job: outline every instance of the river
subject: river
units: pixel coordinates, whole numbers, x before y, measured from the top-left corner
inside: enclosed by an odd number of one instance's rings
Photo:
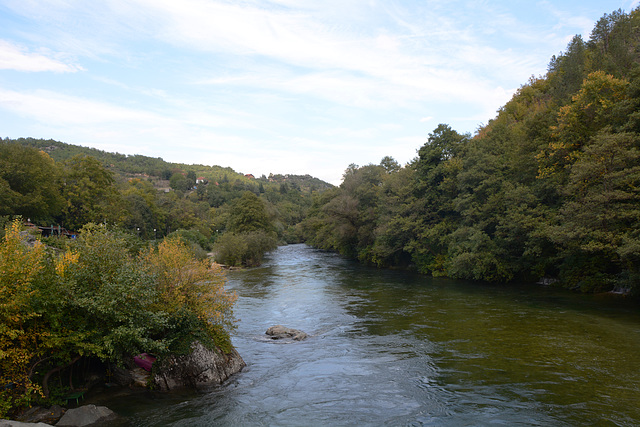
[[[409,272],[372,269],[304,245],[289,245],[272,252],[262,267],[228,273],[228,287],[239,295],[235,314],[239,320],[233,341],[248,366],[224,385],[203,393],[165,394],[145,393],[111,401],[110,406],[135,426],[339,426],[343,425],[436,426],[510,425],[514,426],[640,425],[640,310],[624,298],[579,295],[549,287],[517,285],[487,285],[427,277]],[[276,323],[306,331],[310,336],[306,341],[285,343],[266,339],[265,330]]]

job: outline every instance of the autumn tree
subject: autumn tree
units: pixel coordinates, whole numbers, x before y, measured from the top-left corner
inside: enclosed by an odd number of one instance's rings
[[[87,224],[76,241],[69,244],[67,250],[47,253],[41,243],[26,244],[17,221],[7,229],[0,251],[0,381],[7,386],[0,390],[0,416],[21,406],[28,406],[32,400],[51,397],[50,379],[83,358],[96,358],[106,362],[119,363],[143,351],[155,353],[161,357],[170,353],[181,354],[189,352],[193,341],[198,340],[210,348],[225,351],[231,351],[230,333],[234,325],[232,309],[236,296],[224,290],[225,279],[221,267],[194,258],[190,248],[178,239],[171,239],[141,254],[133,254],[126,235],[101,225]],[[65,381],[67,388],[74,386]]]
[[[37,291],[34,284],[43,267],[44,246],[37,242],[32,246],[26,244],[20,233],[21,225],[16,220],[7,229],[0,250],[0,384],[4,385],[0,391],[0,417],[4,416],[13,407],[27,405],[41,392],[41,388],[31,380],[31,371],[33,361],[42,355],[41,342],[48,332],[39,322],[40,313],[34,310],[32,300]]]

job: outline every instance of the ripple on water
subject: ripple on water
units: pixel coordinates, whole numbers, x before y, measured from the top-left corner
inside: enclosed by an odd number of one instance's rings
[[[640,319],[637,309],[603,308],[584,297],[546,288],[519,286],[487,286],[427,277],[405,272],[370,269],[303,245],[292,245],[277,249],[260,268],[229,272],[229,286],[239,294],[236,312],[240,321],[233,341],[248,366],[225,385],[200,395],[131,401],[128,411],[132,425],[144,426],[331,425],[413,425],[417,426],[482,425],[534,426],[615,425],[628,426],[640,424]],[[278,345],[263,335],[267,328],[277,323],[310,333],[308,340]]]

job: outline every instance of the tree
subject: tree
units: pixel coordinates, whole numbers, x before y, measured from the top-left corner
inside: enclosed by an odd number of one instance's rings
[[[449,125],[441,124],[429,135],[428,141],[419,149],[419,157],[412,166],[415,170],[413,190],[414,195],[412,208],[417,214],[411,239],[406,246],[419,270],[424,273],[445,274],[440,270],[444,268],[443,262],[448,248],[444,237],[452,232],[457,221],[457,217],[453,204],[453,200],[458,191],[457,180],[462,168],[461,157],[462,151],[470,136],[461,134],[454,130]]]
[[[35,221],[48,221],[60,213],[64,203],[60,190],[60,170],[52,159],[45,153],[34,148],[22,146],[11,142],[0,142],[0,215],[21,215],[26,218],[30,218]]]
[[[591,265],[597,266],[598,272],[581,265],[571,265],[566,262],[566,280],[573,284],[586,281],[590,276],[600,278],[600,282],[596,285],[591,280],[580,285],[586,288],[596,286],[600,289],[611,287],[612,279],[602,280],[604,273],[620,270],[615,264],[622,263],[627,270],[637,274],[638,270],[637,262],[640,258],[638,234],[632,225],[640,223],[640,194],[637,190],[640,186],[640,140],[636,134],[620,133],[614,134],[604,131],[597,134],[582,151],[577,161],[572,165],[567,185],[564,190],[567,198],[560,212],[559,223],[553,232],[551,238],[565,249],[568,258],[575,254],[580,254],[573,259],[580,259]],[[597,264],[591,263],[592,259],[597,259]]]
[[[537,156],[540,162],[540,176],[545,177],[561,171],[575,161],[580,154],[581,147],[588,142],[590,137],[606,126],[620,127],[626,120],[626,115],[618,108],[625,105],[628,82],[618,79],[601,71],[597,71],[589,74],[584,81],[580,90],[572,99],[572,103],[561,108],[558,115],[558,124],[552,127],[553,132],[553,139],[545,150]]]
[[[553,56],[548,68],[548,79],[550,83],[550,92],[554,99],[561,105],[570,101],[572,94],[579,90],[581,84],[585,76],[587,52],[586,46],[584,41],[580,35],[575,35],[567,47],[566,52],[558,57]]]
[[[391,173],[398,172],[401,168],[400,164],[392,157],[388,156],[384,156],[379,165],[383,167],[387,173]]]
[[[244,266],[253,267],[261,265],[264,258],[265,253],[274,249],[277,247],[277,242],[273,233],[267,233],[263,231],[253,231],[242,233],[234,233],[228,232],[223,234],[217,241],[214,247],[217,261],[226,265],[235,266]]]
[[[237,298],[235,293],[229,293],[224,289],[225,275],[220,265],[211,263],[210,259],[200,260],[195,260],[188,246],[180,238],[164,240],[156,249],[149,250],[142,258],[149,274],[155,278],[155,286],[159,296],[157,303],[156,310],[167,312],[170,316],[174,317],[185,311],[192,313],[201,323],[203,328],[212,336],[223,334],[223,339],[229,339],[229,333],[234,329],[233,306]],[[226,346],[231,345],[227,341]]]
[[[187,189],[191,189],[195,186],[197,178],[197,177],[194,171],[188,171],[186,176],[187,184]]]
[[[161,209],[158,205],[158,191],[148,182],[142,181],[138,179],[133,179],[128,182],[126,187],[121,191],[123,203],[126,209],[127,214],[122,223],[124,227],[130,230],[135,230],[140,237],[148,239],[155,239],[159,236],[163,235],[165,231],[167,218],[167,212]]]
[[[30,371],[34,360],[42,356],[41,341],[47,334],[47,330],[39,325],[37,321],[40,315],[33,307],[32,300],[37,291],[33,285],[43,267],[44,246],[37,242],[32,246],[26,245],[20,233],[20,223],[16,220],[7,228],[0,250],[0,384],[4,385],[0,391],[0,417],[4,416],[12,407],[30,404],[31,400],[40,393],[41,388],[30,379]]]
[[[256,231],[262,231],[269,232],[274,231],[273,222],[269,216],[264,202],[257,196],[253,192],[245,191],[240,198],[236,199],[231,203],[227,228],[229,232],[240,233]]]
[[[94,157],[77,155],[63,163],[63,181],[62,194],[66,201],[66,205],[63,211],[64,224],[71,229],[78,229],[90,222],[102,222],[106,221],[115,222],[121,219],[120,207],[121,207],[120,195],[115,187],[113,174],[108,170]]]
[[[229,334],[234,327],[233,310],[235,295],[224,290],[225,275],[219,266],[195,259],[189,247],[178,239],[169,239],[141,254],[133,254],[124,233],[109,230],[105,225],[87,224],[76,240],[70,243],[66,251],[47,253],[40,242],[30,245],[25,242],[17,221],[7,229],[0,251],[0,383],[0,417],[19,406],[28,406],[33,398],[50,398],[49,379],[75,363],[83,357],[118,363],[143,351],[152,352],[162,357],[170,353],[181,354],[188,352],[193,341],[198,340],[210,348],[217,347],[224,351],[232,349]]]
[[[190,187],[188,179],[180,172],[176,172],[171,176],[170,181],[170,187],[175,190],[184,192],[188,191]]]

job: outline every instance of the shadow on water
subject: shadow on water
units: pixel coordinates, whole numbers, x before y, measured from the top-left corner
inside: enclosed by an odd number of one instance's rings
[[[518,285],[497,286],[431,278],[407,272],[371,269],[302,245],[291,245],[277,249],[262,267],[229,273],[229,286],[239,294],[236,312],[240,321],[233,342],[249,366],[226,384],[203,394],[155,395],[111,402],[117,412],[125,414],[130,425],[148,426],[269,425],[635,425],[640,424],[640,315],[636,306],[620,300],[574,294],[547,287]],[[303,330],[311,335],[306,341],[282,344],[263,339],[266,328],[277,323]]]

